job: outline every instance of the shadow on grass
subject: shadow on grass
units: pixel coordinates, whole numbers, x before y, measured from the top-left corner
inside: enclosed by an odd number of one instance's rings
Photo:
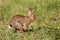
[[[25,32],[33,32],[38,31],[42,28],[40,27],[36,29],[33,28],[28,30],[22,30]],[[18,30],[17,31],[15,28],[14,33],[17,33]]]
[[[24,32],[33,32],[38,31],[42,28],[40,27],[39,27],[35,29],[32,27],[32,28],[28,30],[24,30]]]

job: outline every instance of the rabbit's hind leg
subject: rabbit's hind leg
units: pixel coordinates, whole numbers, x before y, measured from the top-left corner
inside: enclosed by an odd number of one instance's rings
[[[22,30],[24,30],[21,26],[19,29],[19,32],[23,33],[24,31]]]
[[[16,27],[19,32],[20,30],[21,34],[23,31],[23,27],[21,23],[17,22],[16,25],[18,27]]]

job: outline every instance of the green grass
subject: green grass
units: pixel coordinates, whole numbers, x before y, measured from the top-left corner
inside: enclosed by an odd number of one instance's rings
[[[0,40],[60,40],[60,0],[1,0],[0,3]],[[18,14],[23,15],[27,15],[28,8],[29,8],[32,7],[34,8],[33,13],[36,17],[35,21],[34,21],[29,25],[29,29],[31,29],[31,27],[33,27],[33,31],[30,31],[30,30],[26,32],[23,33],[17,32],[16,31],[14,28],[10,29],[6,26],[9,26],[6,24],[8,24],[11,17]]]

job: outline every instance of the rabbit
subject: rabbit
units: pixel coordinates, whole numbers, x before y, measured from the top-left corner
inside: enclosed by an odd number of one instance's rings
[[[23,30],[28,30],[29,27],[28,26],[34,19],[35,21],[35,15],[33,15],[32,11],[33,13],[33,8],[29,8],[28,13],[28,15],[27,16],[21,15],[14,15],[11,19],[9,23],[9,26],[7,27],[11,28],[12,27],[21,32],[25,31]]]

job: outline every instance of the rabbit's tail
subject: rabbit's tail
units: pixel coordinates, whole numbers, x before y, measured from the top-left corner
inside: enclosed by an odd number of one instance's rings
[[[8,25],[8,28],[10,28],[12,27]]]
[[[11,25],[9,23],[8,28],[11,28]]]

